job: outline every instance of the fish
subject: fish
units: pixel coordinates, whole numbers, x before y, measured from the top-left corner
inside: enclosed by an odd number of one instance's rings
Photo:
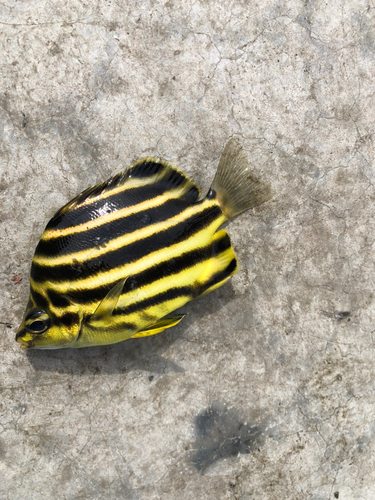
[[[107,180],[85,190],[56,212],[47,225],[36,248],[30,270],[30,296],[16,339],[22,349],[44,349],[77,348],[113,344],[132,338],[140,338],[154,335],[179,323],[185,315],[174,312],[185,304],[220,287],[239,270],[239,263],[228,234],[221,226],[235,216],[270,199],[273,194],[270,184],[261,180],[251,173],[247,157],[239,141],[232,137],[225,147],[220,159],[217,171],[208,193],[202,199],[200,187],[179,168],[166,160],[155,157],[142,158],[132,166]]]

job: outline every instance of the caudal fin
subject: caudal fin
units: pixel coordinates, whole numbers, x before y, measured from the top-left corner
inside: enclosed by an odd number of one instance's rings
[[[270,185],[260,180],[251,173],[246,155],[237,139],[232,138],[227,144],[222,154],[216,175],[212,184],[209,194],[214,195],[218,200],[225,215],[230,218],[264,202],[270,199],[273,195]]]

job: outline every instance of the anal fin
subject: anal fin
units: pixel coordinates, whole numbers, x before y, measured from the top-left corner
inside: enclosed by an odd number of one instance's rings
[[[143,337],[150,336],[157,334],[168,328],[172,327],[176,325],[184,318],[185,314],[176,315],[172,315],[166,316],[147,328],[134,334],[131,338],[139,338]]]

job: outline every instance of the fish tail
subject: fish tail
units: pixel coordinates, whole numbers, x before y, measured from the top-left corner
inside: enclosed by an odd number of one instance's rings
[[[216,174],[207,197],[217,199],[225,216],[231,218],[270,199],[273,195],[270,185],[260,180],[251,173],[247,158],[245,153],[237,139],[233,138],[227,144],[222,154]]]

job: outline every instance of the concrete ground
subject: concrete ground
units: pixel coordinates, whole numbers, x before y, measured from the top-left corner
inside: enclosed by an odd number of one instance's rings
[[[268,499],[355,500],[375,498],[375,333],[374,262],[375,4],[373,0],[257,0],[132,1],[122,0],[6,0],[0,4],[0,242],[1,248],[0,499],[253,500]],[[255,171],[273,184],[275,198],[227,225],[243,269],[219,290],[182,308],[188,315],[177,327],[153,337],[101,348],[25,352],[13,341],[28,298],[28,274],[33,252],[47,221],[59,207],[85,188],[109,177],[146,155],[159,155],[177,164],[208,190],[225,142],[234,135],[242,141]]]

